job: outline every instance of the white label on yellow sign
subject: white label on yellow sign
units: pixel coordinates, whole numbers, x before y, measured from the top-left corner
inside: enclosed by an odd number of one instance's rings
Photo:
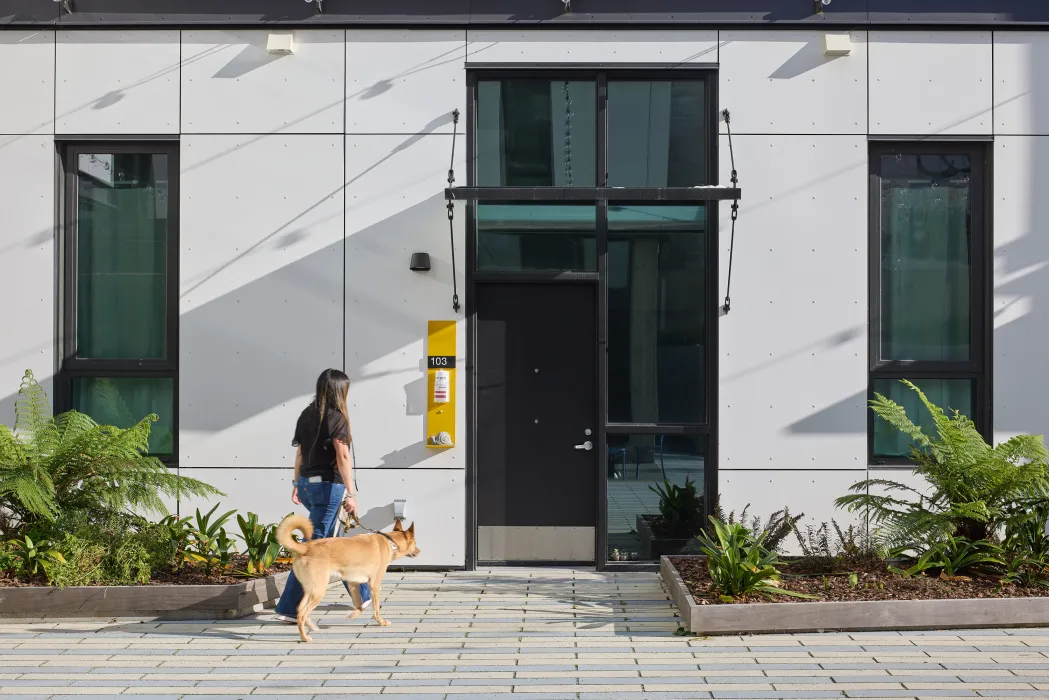
[[[449,403],[450,378],[450,373],[446,370],[436,370],[434,380],[434,403]]]

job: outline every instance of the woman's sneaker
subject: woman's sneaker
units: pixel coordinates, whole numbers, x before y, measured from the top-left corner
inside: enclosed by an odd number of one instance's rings
[[[369,597],[369,599],[362,602],[361,609],[362,611],[370,607],[372,603],[371,599]]]
[[[274,613],[270,621],[277,622],[288,624],[297,624],[297,618],[278,613]]]

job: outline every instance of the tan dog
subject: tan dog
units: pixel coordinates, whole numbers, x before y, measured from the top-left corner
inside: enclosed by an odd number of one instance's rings
[[[351,538],[327,538],[311,540],[313,529],[311,521],[303,515],[294,514],[285,518],[278,527],[276,537],[279,543],[294,555],[293,572],[305,591],[298,608],[297,619],[301,641],[312,641],[306,630],[319,631],[309,615],[322,600],[329,584],[331,572],[335,572],[344,582],[356,584],[369,583],[372,593],[373,618],[381,627],[391,624],[382,618],[380,612],[380,598],[382,578],[391,562],[404,556],[415,557],[420,553],[414,537],[414,523],[405,531],[398,520],[392,533],[361,534]],[[357,617],[363,608],[358,585],[349,588],[355,609],[345,617],[351,619]],[[294,530],[301,531],[306,541],[298,542],[291,537]]]

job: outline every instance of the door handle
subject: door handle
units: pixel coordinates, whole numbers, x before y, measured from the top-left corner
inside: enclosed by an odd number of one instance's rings
[[[593,446],[591,441],[588,440],[583,443],[574,446],[576,450],[584,450],[588,451],[592,450]]]

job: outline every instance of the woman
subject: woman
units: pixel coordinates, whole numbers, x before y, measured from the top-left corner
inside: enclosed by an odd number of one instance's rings
[[[346,404],[350,381],[347,375],[339,370],[327,369],[318,377],[315,398],[298,418],[292,444],[297,448],[294,469],[292,500],[296,505],[305,505],[314,528],[313,538],[334,537],[340,504],[349,513],[356,513],[357,509],[353,484],[351,454],[349,448],[351,438]],[[291,572],[275,611],[275,619],[284,622],[296,623],[298,605],[303,596],[303,588]],[[359,584],[363,607],[370,605],[370,591],[367,584]]]

